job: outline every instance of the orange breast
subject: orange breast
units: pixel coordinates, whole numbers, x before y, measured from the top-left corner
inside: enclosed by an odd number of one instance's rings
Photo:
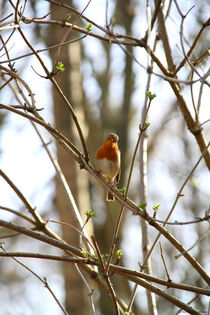
[[[116,161],[118,158],[118,147],[117,143],[113,143],[109,141],[105,141],[103,145],[101,146],[97,152],[96,157],[96,159],[107,159],[111,161]]]

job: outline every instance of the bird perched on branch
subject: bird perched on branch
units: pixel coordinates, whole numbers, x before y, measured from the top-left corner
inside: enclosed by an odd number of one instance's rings
[[[118,142],[119,138],[116,134],[110,133],[107,138],[104,142],[99,148],[96,153],[95,160],[95,165],[98,171],[101,172],[104,177],[113,185],[119,182],[120,176],[120,168],[121,156],[120,151],[118,147]],[[106,200],[109,201],[114,201],[115,199],[114,195],[108,191],[107,194]]]

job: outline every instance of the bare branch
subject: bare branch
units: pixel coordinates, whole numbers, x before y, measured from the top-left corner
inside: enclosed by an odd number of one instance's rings
[[[156,283],[169,288],[174,288],[199,294],[202,294],[206,296],[210,296],[210,288],[203,288],[184,284],[166,280],[151,276],[145,273],[132,270],[124,267],[111,264],[109,269],[116,274],[120,275],[124,274],[124,277],[129,276],[133,276],[136,278],[144,279],[148,281]],[[17,257],[30,258],[43,259],[55,261],[60,261],[70,263],[84,264],[91,265],[96,265],[95,261],[90,259],[77,257],[61,256],[46,254],[35,253],[29,252],[0,252],[0,257]]]
[[[0,219],[0,226],[7,228],[7,229],[15,231],[22,234],[38,240],[53,246],[70,252],[76,255],[76,256],[83,257],[80,250],[77,248],[68,244],[63,241],[57,240],[56,239],[49,236],[44,235],[26,228],[21,226],[21,227],[13,223],[5,221]]]

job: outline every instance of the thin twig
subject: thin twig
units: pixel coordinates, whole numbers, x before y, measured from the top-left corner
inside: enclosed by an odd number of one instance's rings
[[[183,56],[184,54],[185,59],[194,72],[198,75],[201,81],[202,82],[206,83],[209,87],[210,85],[210,83],[198,72],[196,68],[190,60],[188,56],[186,54],[183,40],[184,34],[184,22],[186,18],[189,13],[195,6],[193,5],[187,12],[185,15],[181,14],[181,19],[182,17],[180,28],[180,39],[182,50]],[[176,5],[178,9],[178,6],[177,1],[175,0]]]
[[[36,221],[32,220],[31,218],[20,212],[16,210],[14,210],[10,208],[2,206],[0,206],[0,209],[3,210],[7,211],[16,215],[26,220],[34,225],[36,225]]]
[[[202,241],[208,236],[209,236],[210,232],[210,230],[207,231],[207,232],[199,237],[191,247],[186,250],[187,252],[191,251],[194,247]],[[183,254],[178,254],[180,255],[176,255],[175,258],[176,259],[180,258],[182,255]]]
[[[95,304],[94,306],[93,295],[93,290],[91,290],[88,283],[86,279],[79,268],[78,264],[76,262],[75,267],[80,277],[84,283],[88,291],[88,295],[90,302],[90,303],[92,310],[93,314],[96,315]]]
[[[197,218],[194,220],[189,221],[185,222],[177,222],[179,221],[172,222],[164,221],[156,219],[157,222],[167,225],[184,225],[195,224],[206,221],[210,220],[210,215],[205,215],[205,216],[201,218]]]
[[[57,48],[60,46],[66,46],[70,44],[75,43],[75,42],[83,40],[89,34],[84,34],[84,35],[78,38],[67,41],[63,43],[60,43],[49,46],[46,48],[41,49],[37,49],[34,51],[38,54],[39,54],[46,51]],[[0,64],[8,63],[10,60],[10,62],[15,61],[28,57],[32,56],[36,53],[32,52],[30,52],[19,56],[8,59],[9,60],[0,61]]]
[[[155,293],[156,294],[174,305],[175,305],[183,310],[184,310],[190,314],[200,315],[200,312],[190,307],[178,299],[162,290],[158,287],[154,285],[153,285],[149,282],[142,279],[137,278],[133,276],[126,276],[122,273],[121,275],[127,279],[128,280],[132,281],[148,290]]]
[[[94,251],[94,247],[93,246],[87,237],[83,232],[83,231],[77,228],[73,225],[69,223],[60,221],[52,220],[53,219],[48,219],[47,222],[55,223],[58,224],[69,227],[73,228],[73,229],[78,232],[85,241],[85,246],[86,244],[87,250],[91,253],[95,252]]]
[[[190,48],[186,55],[187,57],[188,58],[189,58],[198,42],[200,38],[202,33],[203,33],[204,29],[210,25],[210,19],[208,19],[203,25],[201,29],[200,29],[191,46],[190,47]],[[184,65],[186,61],[186,57],[183,58],[183,59],[177,67],[176,66],[175,74],[177,74]],[[175,0],[175,4],[177,3]]]
[[[56,247],[72,253],[76,255],[76,256],[83,257],[83,256],[80,249],[77,248],[68,244],[62,240],[59,240],[49,236],[45,235],[42,234],[29,229],[18,225],[11,222],[9,222],[0,219],[0,226],[7,228],[7,229],[15,231],[22,234],[38,240]]]
[[[172,281],[170,277],[166,263],[164,257],[163,253],[162,246],[161,242],[159,242],[160,249],[162,261],[163,261],[164,266],[168,280],[168,282],[171,282]]]

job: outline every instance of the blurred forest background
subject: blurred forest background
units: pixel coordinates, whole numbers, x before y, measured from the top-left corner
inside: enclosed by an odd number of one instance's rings
[[[128,196],[138,205],[144,206],[150,216],[154,215],[153,207],[159,205],[156,218],[164,221],[170,211],[180,189],[195,165],[202,153],[194,136],[189,129],[178,104],[178,100],[168,81],[163,79],[162,73],[156,64],[151,65],[151,59],[146,50],[136,45],[119,45],[121,37],[114,37],[115,44],[89,35],[81,40],[75,40],[84,35],[72,28],[65,39],[67,28],[51,23],[40,23],[49,20],[74,23],[84,29],[91,28],[91,32],[107,37],[91,21],[117,34],[127,35],[139,39],[144,38],[148,26],[149,8],[152,14],[159,1],[126,0],[106,1],[64,1],[66,8],[53,1],[20,1],[19,7],[24,7],[24,17],[41,19],[39,23],[22,23],[22,31],[36,50],[58,45],[64,40],[74,41],[59,48],[47,49],[39,55],[49,72],[57,70],[53,61],[62,62],[66,71],[58,71],[54,78],[71,104],[81,127],[92,166],[96,150],[110,131],[119,135],[119,145],[122,157],[120,188],[126,187],[131,163],[139,133],[139,127],[145,113],[146,90],[156,95],[151,103],[147,118],[150,124],[142,138],[135,163]],[[79,247],[80,234],[71,226],[78,227],[67,196],[42,143],[28,120],[14,114],[0,110],[0,167],[17,186],[45,220],[49,219],[69,223],[71,227],[50,222],[49,226],[72,246]],[[45,139],[58,161],[84,222],[86,218],[84,212],[92,210],[97,215],[86,224],[89,235],[94,235],[102,254],[110,253],[113,235],[121,206],[119,202],[109,203],[105,201],[105,189],[74,161],[68,152],[54,140],[46,130],[42,130]],[[9,258],[1,257],[0,262],[0,314],[63,314],[52,297],[36,277]],[[27,82],[34,94],[37,108],[41,108],[40,115],[70,140],[82,152],[82,147],[75,124],[64,101],[46,76],[35,54],[11,61],[18,74]],[[73,264],[25,258],[21,260],[41,277],[46,277],[54,293],[70,314],[92,314],[86,286]],[[183,23],[183,38],[186,51],[188,51],[200,30],[209,17],[209,3],[204,0],[194,1],[162,1],[163,11],[174,64],[176,68],[184,58],[180,39],[182,21],[176,2],[184,15],[193,6]],[[123,253],[120,264],[138,271],[148,250],[159,233],[125,208],[120,227],[116,249],[121,249]],[[209,205],[209,191],[210,183],[208,165],[203,159],[187,183],[169,221],[185,222],[204,217]],[[210,137],[209,86],[199,79],[199,75],[186,63],[178,74],[182,93],[192,117],[202,126],[206,143]],[[190,253],[208,273],[209,267],[209,227],[208,222],[186,225],[167,225],[168,229],[187,250],[191,247]],[[171,279],[176,282],[205,287],[205,283],[183,257],[175,258],[178,252],[161,236],[162,248]],[[29,251],[63,255],[62,251],[2,228],[0,236],[8,251]],[[4,179],[0,176],[0,218],[28,227],[29,223],[23,225],[23,219],[5,209],[14,209],[21,213],[27,213],[24,205]],[[5,40],[10,59],[29,54],[29,49],[18,31],[9,29],[0,33],[1,38],[0,65],[6,67],[8,57],[4,49]],[[132,310],[136,314],[177,314],[177,307],[156,295],[152,311],[148,305],[145,289],[139,286]],[[190,58],[195,61],[204,56],[196,69],[206,81],[209,74],[208,63],[209,26],[204,28]],[[94,281],[84,274],[93,291],[97,314],[116,314],[109,296],[97,287]],[[167,59],[156,20],[148,41],[163,65],[167,68]],[[158,243],[152,253],[148,267],[154,276],[167,279],[160,253],[160,247]],[[134,284],[114,275],[111,280],[117,293],[128,305]],[[4,86],[5,76],[1,75],[0,103],[18,105],[17,94],[11,86]],[[0,2],[1,24],[14,19],[14,12],[18,1],[4,1]],[[187,303],[194,297],[194,293],[170,288],[165,291]],[[208,314],[208,297],[200,296],[191,304],[203,314]],[[84,14],[90,21],[86,20],[68,8],[70,6],[80,13],[87,5]],[[143,170],[143,142],[147,157]],[[184,84],[191,80],[198,80],[193,84]],[[147,71],[149,66],[153,67],[151,73]],[[130,41],[125,35],[124,41]]]

